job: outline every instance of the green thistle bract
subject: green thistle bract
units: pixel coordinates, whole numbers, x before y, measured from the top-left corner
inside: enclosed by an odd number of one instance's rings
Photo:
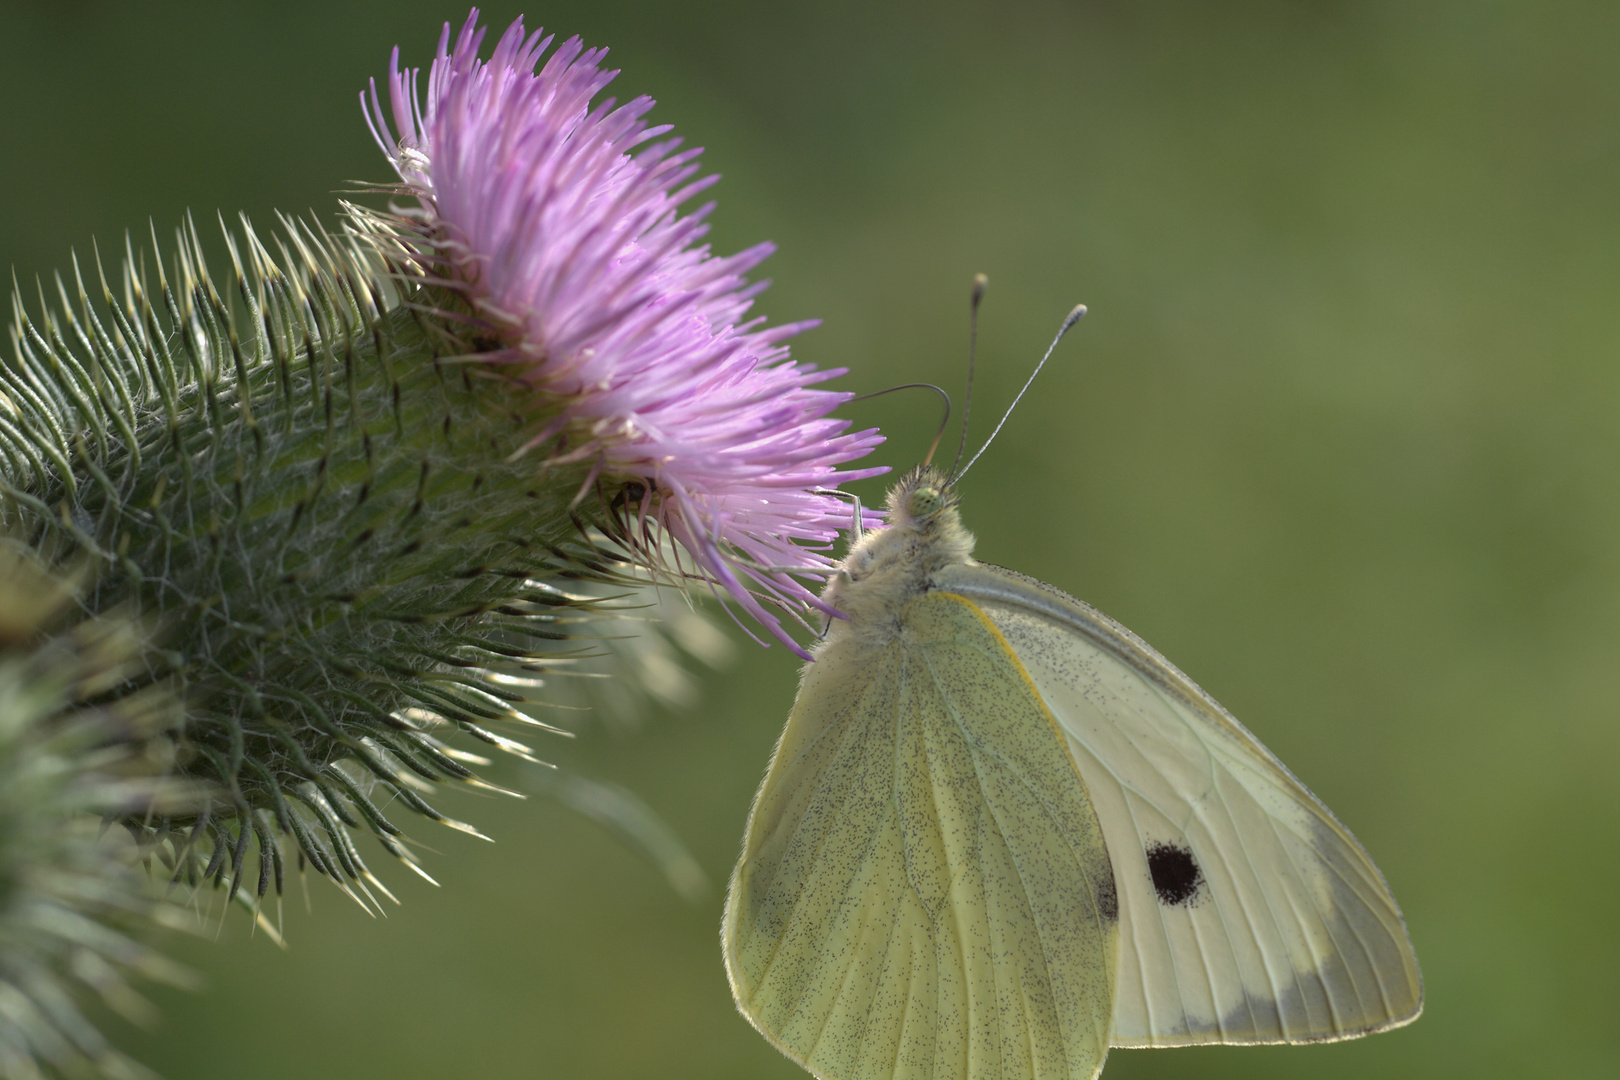
[[[187,974],[115,927],[176,910],[148,899],[129,844],[99,827],[96,818],[145,813],[173,794],[153,777],[162,764],[146,757],[150,736],[172,724],[173,700],[159,689],[108,696],[140,656],[142,641],[125,619],[86,620],[50,633],[45,629],[69,598],[69,590],[11,547],[0,547],[0,1078],[27,1080],[49,1074],[130,1078],[151,1075],[110,1047],[77,1006],[75,989],[91,989],[116,1011],[142,1021],[152,1009],[125,981],[128,974],[185,985]]]
[[[77,264],[72,291],[58,278],[59,307],[35,321],[16,300],[15,359],[0,375],[0,512],[49,562],[88,559],[92,577],[80,602],[92,613],[126,605],[154,624],[158,647],[122,691],[170,684],[185,705],[174,748],[177,773],[212,785],[199,814],[143,826],[169,850],[179,881],[216,881],[249,905],[284,878],[278,836],[292,836],[304,860],[358,898],[378,888],[349,831],[370,830],[391,854],[416,865],[383,805],[401,806],[477,835],[423,798],[431,782],[480,783],[467,765],[482,761],[441,741],[452,730],[527,758],[529,750],[491,725],[547,726],[517,708],[531,696],[515,689],[569,663],[589,618],[614,604],[572,588],[580,582],[628,583],[624,573],[590,538],[617,532],[612,490],[582,487],[589,465],[544,470],[508,459],[532,417],[511,414],[502,381],[451,360],[455,348],[413,302],[393,294],[364,246],[288,220],[277,259],[245,223],[240,240],[227,235],[235,286],[223,296],[209,277],[195,228],[181,229],[171,268],[127,254],[118,296],[96,261],[103,306],[91,303]]]

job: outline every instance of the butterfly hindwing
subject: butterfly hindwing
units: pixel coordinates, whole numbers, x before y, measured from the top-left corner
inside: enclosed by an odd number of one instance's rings
[[[1108,1047],[1117,944],[1116,890],[1102,834],[1066,741],[1002,636],[972,602],[936,592],[906,604],[900,634],[882,649],[830,648],[809,669],[752,814],[728,900],[723,942],[734,992],[745,1014],[772,1042],[821,1078],[861,1080],[883,1077],[1078,1080],[1096,1075]]]
[[[1406,1023],[1421,1009],[1421,980],[1400,913],[1381,876],[1356,840],[1257,740],[1181,673],[1134,635],[1079,601],[1030,578],[983,564],[952,566],[939,575],[939,587],[972,599],[1005,636],[1066,733],[1112,854],[1121,911],[1119,972],[1112,1041],[1115,1046],[1314,1041],[1348,1037]]]

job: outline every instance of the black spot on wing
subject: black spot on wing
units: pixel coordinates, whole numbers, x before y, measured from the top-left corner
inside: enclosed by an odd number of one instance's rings
[[[1185,846],[1156,842],[1146,846],[1145,852],[1154,887],[1161,903],[1167,906],[1191,906],[1198,898],[1204,882],[1203,873],[1192,853]]]

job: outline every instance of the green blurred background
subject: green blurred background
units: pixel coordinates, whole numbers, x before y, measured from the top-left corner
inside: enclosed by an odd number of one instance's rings
[[[981,439],[1073,302],[1092,311],[962,491],[981,557],[1039,576],[1098,605],[1155,644],[1246,722],[1337,812],[1373,853],[1404,907],[1427,981],[1428,1012],[1410,1029],[1324,1047],[1119,1052],[1107,1077],[1610,1077],[1620,1074],[1620,426],[1620,5],[1527,3],[618,3],[563,0],[529,11],[533,21],[612,47],[620,96],[644,91],[724,176],[713,239],[723,251],[774,238],[770,317],[826,319],[794,347],[800,359],[854,369],[843,385],[859,391],[928,378],[960,392],[969,277],[989,273],[975,429]],[[548,801],[457,801],[453,807],[499,839],[487,846],[441,829],[428,863],[442,890],[390,871],[405,906],[376,921],[316,880],[311,918],[292,888],[285,953],[232,917],[214,940],[172,943],[210,982],[204,994],[157,994],[167,1019],[152,1033],[121,1029],[122,1043],[172,1080],[195,1077],[788,1078],[801,1075],[733,1013],[718,954],[719,899],[752,793],[794,693],[794,658],[748,646],[690,711],[542,745],[555,762],[639,793],[683,836],[717,887],[695,907],[604,830]],[[50,1],[1,7],[1,257],[25,283],[153,218],[166,239],[183,212],[313,210],[328,220],[345,181],[388,177],[354,97],[396,43],[423,65],[454,3],[123,4]],[[892,435],[881,459],[904,468],[926,449],[937,405],[921,394],[884,397],[851,410]],[[487,9],[497,31],[522,8],[502,2]]]

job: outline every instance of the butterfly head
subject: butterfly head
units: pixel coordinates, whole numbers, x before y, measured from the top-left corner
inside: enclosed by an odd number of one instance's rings
[[[890,491],[887,501],[888,517],[891,526],[907,527],[926,532],[960,522],[956,512],[957,499],[949,480],[937,469],[931,466],[918,466]]]

